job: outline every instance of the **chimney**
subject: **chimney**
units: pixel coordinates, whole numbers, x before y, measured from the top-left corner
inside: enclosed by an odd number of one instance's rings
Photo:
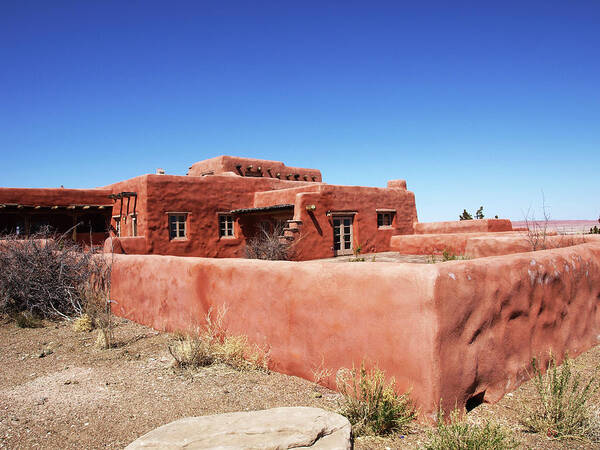
[[[159,175],[165,175],[165,169],[159,168],[156,169],[156,174]]]

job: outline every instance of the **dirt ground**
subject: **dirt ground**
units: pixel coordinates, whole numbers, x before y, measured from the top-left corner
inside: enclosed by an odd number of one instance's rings
[[[42,448],[47,449],[88,448],[122,448],[141,435],[159,426],[182,417],[287,406],[314,406],[335,411],[338,398],[336,393],[299,378],[271,372],[249,371],[240,372],[223,365],[184,371],[172,368],[172,359],[167,350],[170,335],[118,318],[115,332],[118,348],[101,350],[95,346],[97,333],[75,332],[67,323],[49,324],[43,328],[23,329],[5,320],[0,322],[0,448]],[[578,442],[555,442],[540,436],[524,433],[518,423],[518,411],[533,395],[531,383],[527,383],[495,405],[484,404],[469,413],[469,420],[479,422],[490,418],[513,429],[525,448],[600,448],[600,446]],[[415,426],[414,433],[386,438],[358,438],[354,444],[357,449],[421,448],[426,439],[426,427]],[[576,358],[577,366],[587,371],[600,362],[600,346]]]

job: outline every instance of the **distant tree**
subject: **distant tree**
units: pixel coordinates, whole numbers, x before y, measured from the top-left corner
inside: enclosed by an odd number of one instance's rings
[[[483,219],[484,217],[483,210],[483,206],[479,206],[481,207],[476,211],[475,218],[478,219]]]
[[[464,209],[462,214],[459,216],[459,220],[471,220],[473,219],[472,215],[467,212],[466,209]]]

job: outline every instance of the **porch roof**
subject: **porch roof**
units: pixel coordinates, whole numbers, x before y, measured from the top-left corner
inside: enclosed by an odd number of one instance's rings
[[[232,210],[230,213],[234,215],[240,215],[255,214],[272,212],[276,212],[288,210],[293,211],[295,205],[291,204],[282,204],[276,205],[261,207],[253,208],[245,208]]]

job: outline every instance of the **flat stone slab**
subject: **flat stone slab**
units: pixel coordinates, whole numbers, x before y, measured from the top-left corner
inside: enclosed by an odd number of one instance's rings
[[[284,407],[258,411],[239,412],[181,419],[162,426],[142,436],[130,444],[126,449],[217,449],[222,450],[245,449],[284,449],[299,448],[322,449],[352,449],[351,425],[345,417],[319,408],[303,407]]]

